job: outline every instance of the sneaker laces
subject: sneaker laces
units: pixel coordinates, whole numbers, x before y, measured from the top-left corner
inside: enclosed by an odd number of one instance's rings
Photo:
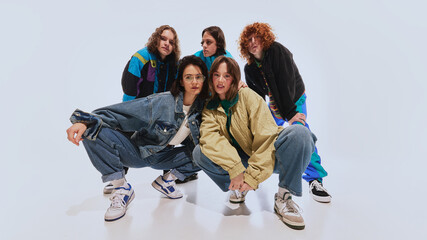
[[[115,208],[120,208],[125,206],[124,195],[126,195],[125,190],[121,189],[119,190],[118,190],[110,197],[111,203],[110,207]]]
[[[164,176],[161,176],[162,179],[166,186],[175,186],[175,180],[172,179],[170,180],[165,179]]]
[[[330,195],[327,190],[319,181],[316,180],[312,182],[311,187],[312,189],[313,187],[316,188],[317,191],[321,191],[325,192],[329,195]]]
[[[241,192],[238,190],[233,190],[232,193],[233,194],[238,198],[242,198],[245,197],[248,191],[245,191]]]
[[[287,199],[279,198],[279,201],[282,203],[284,203],[283,208],[282,206],[281,210],[283,213],[286,207],[288,210],[288,212],[292,212],[296,214],[302,213],[303,212],[302,208],[293,201],[291,197],[290,197]]]

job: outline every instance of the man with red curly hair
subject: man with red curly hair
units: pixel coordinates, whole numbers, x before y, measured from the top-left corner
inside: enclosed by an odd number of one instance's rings
[[[269,106],[272,114],[278,125],[283,125],[286,120],[290,125],[297,124],[301,124],[309,128],[306,118],[307,113],[306,106],[306,98],[304,82],[293,59],[292,53],[285,47],[281,44],[275,41],[276,38],[269,24],[256,22],[245,27],[242,32],[239,39],[239,47],[241,55],[247,62],[244,69],[247,85],[265,99],[266,94],[269,98]],[[331,196],[323,186],[322,181],[323,177],[327,176],[327,173],[321,164],[321,160],[316,148],[313,154],[303,177],[309,184],[310,193],[316,201],[326,203],[331,201]]]

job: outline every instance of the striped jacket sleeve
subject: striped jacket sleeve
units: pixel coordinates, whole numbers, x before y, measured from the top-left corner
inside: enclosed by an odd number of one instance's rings
[[[137,95],[138,83],[142,77],[141,73],[144,66],[151,58],[151,56],[147,48],[144,48],[135,53],[128,62],[123,72],[121,82],[124,95],[123,96],[123,102],[135,99]]]

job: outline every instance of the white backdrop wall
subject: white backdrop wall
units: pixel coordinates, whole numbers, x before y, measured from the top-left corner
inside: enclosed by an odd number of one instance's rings
[[[373,181],[396,179],[402,182],[399,186],[407,190],[420,191],[412,183],[426,180],[417,168],[425,169],[426,109],[426,66],[427,18],[424,13],[427,5],[424,1],[340,1],[336,0],[278,1],[147,1],[57,1],[1,0],[0,5],[0,28],[1,33],[0,58],[1,152],[4,179],[16,179],[17,186],[8,190],[17,194],[29,182],[69,181],[78,177],[79,167],[90,167],[84,149],[76,148],[66,141],[65,129],[70,125],[68,118],[75,108],[90,111],[98,107],[120,102],[122,95],[120,80],[123,69],[132,54],[143,47],[156,27],[167,23],[176,29],[181,43],[182,57],[200,50],[201,30],[215,24],[223,29],[227,42],[227,47],[243,69],[244,63],[239,54],[236,41],[244,26],[255,21],[267,22],[273,27],[279,41],[290,49],[305,82],[308,99],[309,123],[319,139],[318,146],[332,178],[352,171],[351,165],[366,165],[366,172],[358,173],[358,177],[372,176]],[[370,161],[384,162],[383,169],[369,169]],[[46,166],[56,165],[59,171],[45,171]],[[341,169],[342,162],[350,163]],[[397,179],[404,173],[406,179]]]

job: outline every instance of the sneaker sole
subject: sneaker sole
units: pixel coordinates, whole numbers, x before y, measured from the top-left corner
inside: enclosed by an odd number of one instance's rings
[[[299,230],[303,230],[305,227],[305,223],[299,223],[293,222],[284,218],[277,210],[275,206],[274,209],[275,212],[283,223],[292,229]]]
[[[125,216],[125,215],[127,211],[127,209],[129,205],[132,201],[134,199],[135,195],[136,194],[132,193],[131,197],[126,206],[126,211],[123,213],[124,214],[114,219],[108,219],[104,218],[105,221],[108,222],[112,222],[120,219]]]
[[[245,201],[245,199],[239,200],[233,200],[229,199],[229,202],[234,204],[238,204],[246,202]]]
[[[176,184],[181,184],[186,183],[190,181],[193,181],[198,179],[198,177],[197,173],[195,174],[194,174],[186,178],[182,181],[178,179],[176,180],[175,181]]]
[[[107,186],[105,186],[103,190],[103,194],[111,194],[114,190],[114,189],[113,185],[109,186],[108,184]]]
[[[315,195],[314,194],[310,192],[310,193],[315,201],[322,203],[330,203],[331,201],[331,197],[329,196],[324,197]]]
[[[152,188],[154,188],[166,196],[167,198],[172,199],[179,199],[183,197],[184,196],[177,197],[175,198],[168,195],[166,191],[164,191],[162,186],[156,181],[154,181],[154,183],[153,181],[151,185],[154,187]]]

